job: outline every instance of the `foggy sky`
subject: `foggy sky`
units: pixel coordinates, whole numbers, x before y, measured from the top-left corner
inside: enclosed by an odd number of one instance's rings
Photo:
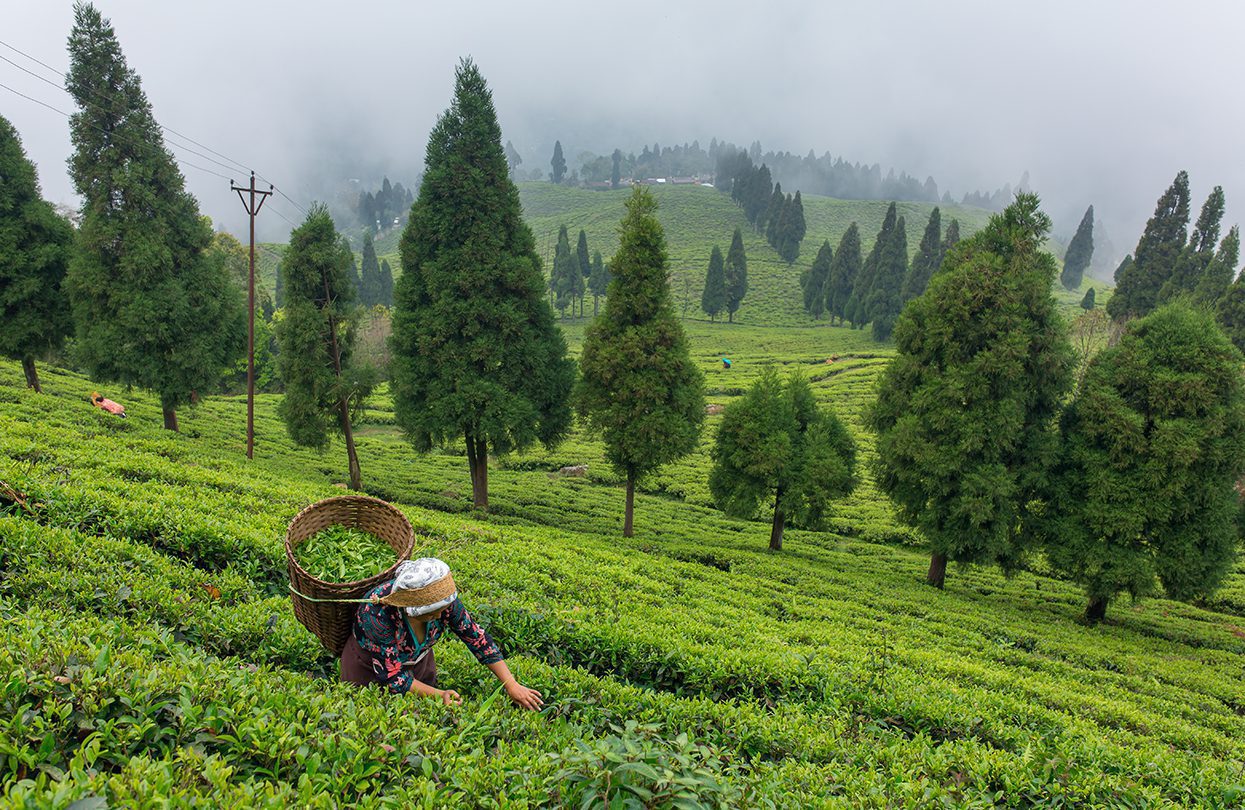
[[[1193,218],[1212,185],[1223,184],[1228,202],[1224,231],[1245,213],[1245,163],[1236,152],[1245,128],[1235,56],[1245,24],[1245,4],[1230,2],[1152,3],[1055,0],[1039,4],[987,2],[734,3],[714,2],[341,3],[316,0],[177,2],[98,0],[97,5],[111,19],[129,63],[140,75],[158,121],[260,172],[305,207],[340,175],[411,183],[420,169],[429,129],[451,98],[454,67],[460,56],[472,55],[491,85],[504,134],[524,155],[523,169],[547,168],[554,138],[561,138],[571,169],[579,152],[639,151],[644,144],[723,140],[804,154],[810,149],[934,179],[954,196],[1013,183],[1027,170],[1062,236],[1069,236],[1091,202],[1120,253],[1131,250],[1158,197],[1182,167],[1191,173]],[[0,88],[0,112],[16,125],[48,199],[76,204],[64,164],[70,150],[67,119]],[[73,5],[67,0],[0,0],[0,39],[65,72]],[[225,180],[185,167],[188,187],[216,222],[244,236],[242,207]],[[0,82],[70,113],[70,96],[0,61]],[[260,218],[261,238],[284,239],[290,225],[265,211]],[[296,223],[302,217],[289,201],[277,196],[269,205]],[[244,176],[174,149],[183,158],[244,181]],[[2,46],[0,55],[59,80]]]

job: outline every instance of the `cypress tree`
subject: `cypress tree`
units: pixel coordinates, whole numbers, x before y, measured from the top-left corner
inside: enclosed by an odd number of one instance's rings
[[[34,165],[27,158],[15,129],[8,120],[0,115],[0,354],[21,362],[28,387],[41,394],[41,387],[35,363],[36,359],[60,348],[72,328],[64,284],[73,238],[72,228],[40,194]]]
[[[620,233],[620,246],[610,265],[614,275],[602,316],[587,327],[580,363],[581,376],[576,395],[579,412],[592,430],[601,434],[611,466],[626,479],[624,537],[633,535],[634,487],[638,478],[689,453],[696,446],[704,414],[703,377],[690,357],[685,334],[674,312],[667,277],[667,255],[663,231],[655,215],[656,202],[647,188],[637,187],[628,199]]]
[[[567,305],[572,305],[572,318],[574,314],[573,308],[575,281],[579,271],[571,251],[567,227],[563,224],[560,228],[555,251],[552,273],[552,280],[556,307],[564,318]]]
[[[900,216],[888,237],[887,243],[880,255],[878,267],[869,302],[869,319],[872,323],[872,335],[874,340],[881,342],[890,338],[895,322],[903,308],[902,290],[908,269],[908,254],[905,223],[905,218]]]
[[[1185,248],[1189,215],[1189,190],[1187,173],[1181,170],[1166,192],[1159,198],[1154,215],[1150,218],[1133,254],[1131,264],[1122,273],[1117,269],[1115,291],[1107,305],[1108,315],[1118,320],[1147,315],[1154,308],[1161,289],[1173,273]]]
[[[762,501],[773,500],[773,516],[769,549],[781,550],[786,522],[812,529],[819,529],[831,501],[851,493],[855,485],[855,444],[844,425],[830,410],[818,408],[810,385],[797,368],[784,384],[774,367],[768,367],[743,397],[726,408],[712,454],[714,461],[708,484],[717,506],[733,516],[751,518]]]
[[[936,205],[932,210],[921,240],[917,254],[912,261],[911,268],[904,280],[901,295],[901,305],[922,294],[933,276],[937,272],[944,254],[942,239],[940,210]]]
[[[609,268],[604,264],[600,251],[595,251],[593,257],[592,272],[588,280],[588,288],[594,299],[594,319],[598,314],[598,298],[606,294],[610,280]]]
[[[621,183],[621,166],[622,154],[620,150],[616,148],[613,152],[612,157],[611,182],[611,188],[618,189]]]
[[[869,320],[869,312],[873,286],[879,270],[879,263],[882,251],[888,243],[897,221],[897,211],[895,202],[891,202],[888,208],[882,225],[870,253],[864,262],[846,306],[846,317],[852,322],[853,328],[862,328]]]
[[[277,409],[293,442],[323,450],[329,444],[330,432],[341,432],[346,446],[351,490],[361,490],[361,473],[351,426],[351,405],[359,403],[372,390],[371,374],[352,365],[352,356],[357,312],[355,291],[350,286],[349,269],[353,261],[348,244],[338,236],[326,206],[314,205],[303,223],[292,232],[283,264],[286,305],[283,319],[277,324],[278,366],[286,391]]]
[[[1245,353],[1245,272],[1229,286],[1215,306],[1215,312],[1218,321],[1225,333],[1239,350]]]
[[[750,173],[746,188],[747,193],[744,202],[745,216],[758,232],[762,231],[767,206],[770,204],[774,190],[770,172],[767,166],[763,164],[754,172]]]
[[[1240,249],[1240,234],[1238,226],[1233,226],[1221,242],[1218,250],[1206,267],[1194,291],[1193,299],[1196,304],[1212,308],[1223,295],[1231,284],[1236,272]]]
[[[418,451],[462,437],[465,442],[476,508],[487,509],[488,456],[524,449],[537,440],[552,448],[565,434],[572,419],[568,401],[575,370],[544,293],[544,283],[533,235],[523,220],[518,191],[508,176],[492,95],[474,62],[463,60],[457,68],[454,101],[432,130],[426,150],[424,178],[399,245],[403,270],[395,282],[391,368],[395,418]]]
[[[592,267],[590,254],[588,248],[586,233],[582,228],[578,236],[576,256],[579,275],[578,294],[580,301],[580,316],[584,314],[583,309],[584,299],[587,287],[587,282],[591,274]]]
[[[1194,229],[1171,274],[1160,290],[1157,300],[1158,304],[1166,303],[1184,295],[1194,292],[1215,256],[1225,201],[1222,188],[1216,186],[1204,203]]]
[[[997,562],[1010,571],[1019,563],[1031,535],[1021,530],[1029,504],[1040,496],[1059,441],[1054,421],[1071,381],[1073,355],[1051,291],[1057,271],[1054,259],[1041,249],[1050,225],[1035,195],[1021,193],[1005,211],[992,217],[987,227],[959,246],[923,295],[910,302],[899,317],[894,334],[898,354],[885,371],[866,421],[877,433],[878,462],[875,469],[879,488],[895,501],[904,520],[922,532],[932,546],[928,582],[941,588],[948,560],[975,563]]]
[[[166,429],[177,430],[176,409],[191,402],[193,392],[211,387],[246,349],[246,314],[243,298],[219,260],[208,253],[212,234],[164,142],[137,74],[128,67],[112,27],[92,5],[79,3],[74,8],[74,24],[69,40],[70,66],[65,85],[80,108],[69,120],[74,152],[70,160],[70,176],[83,200],[81,225],[66,281],[77,331],[75,352],[93,378],[142,387],[159,395]]]
[[[702,294],[701,306],[703,311],[710,316],[712,320],[716,320],[716,316],[725,308],[727,298],[723,256],[718,246],[714,245],[709,262]]]
[[[815,319],[819,319],[825,310],[827,280],[830,274],[830,269],[833,259],[833,251],[827,239],[820,248],[816,257],[809,270],[804,273],[801,278],[805,311]]]
[[[960,240],[960,228],[958,219],[953,218],[947,228],[941,247],[939,259],[935,271],[935,275],[940,270],[946,257],[954,247]]]
[[[800,245],[806,233],[807,229],[800,191],[797,191],[784,208],[781,224],[778,251],[790,265],[798,258]]]
[[[381,288],[382,284],[380,267],[375,252],[371,232],[365,231],[363,243],[358,301],[364,308],[370,308],[381,302],[383,294]]]
[[[781,183],[775,183],[770,199],[765,208],[761,213],[756,223],[757,231],[765,234],[768,243],[772,246],[776,246],[777,226],[788,198],[782,192]]]
[[[1092,287],[1088,289],[1080,303],[1080,307],[1085,311],[1094,310],[1096,301],[1095,289]]]
[[[383,260],[381,264],[380,278],[379,297],[378,303],[391,308],[394,303],[394,281],[391,266],[387,260]]]
[[[509,139],[505,142],[504,152],[506,157],[509,176],[514,180],[516,176],[516,171],[523,161],[521,155],[513,145]]]
[[[748,290],[747,263],[740,229],[736,228],[732,238],[732,242],[727,254],[724,268],[726,288],[726,308],[728,312],[728,321],[733,323],[733,315],[739,308]]]
[[[563,156],[563,152],[560,141],[555,141],[555,145],[551,161],[551,165],[552,171],[550,177],[551,181],[555,184],[560,184],[565,174],[567,165]]]
[[[825,289],[825,308],[832,318],[837,317],[841,324],[846,316],[846,309],[862,266],[862,253],[858,225],[853,221],[842,236],[837,250],[833,256]]]
[[[1065,289],[1072,290],[1079,289],[1085,271],[1091,264],[1094,248],[1093,232],[1094,222],[1094,210],[1091,204],[1083,217],[1066,251],[1064,265],[1060,280]]]
[[[1210,595],[1224,579],[1237,556],[1239,499],[1234,485],[1245,470],[1245,384],[1239,371],[1245,359],[1207,315],[1181,304],[1165,306],[1130,326],[1116,346],[1101,351],[1091,362],[1077,396],[1062,417],[1064,444],[1042,526],[1047,556],[1054,567],[1084,585],[1089,599],[1085,617],[1092,622],[1103,620],[1110,600],[1124,590],[1137,597],[1152,592],[1160,581],[1168,597],[1182,601]]]

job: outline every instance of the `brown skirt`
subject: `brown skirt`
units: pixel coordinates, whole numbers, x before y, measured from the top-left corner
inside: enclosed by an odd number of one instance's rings
[[[371,656],[361,649],[352,631],[348,637],[342,652],[340,663],[340,681],[362,686],[379,684],[379,677],[373,668]],[[416,664],[408,668],[415,679],[429,686],[436,687],[437,675],[433,649],[431,650]]]

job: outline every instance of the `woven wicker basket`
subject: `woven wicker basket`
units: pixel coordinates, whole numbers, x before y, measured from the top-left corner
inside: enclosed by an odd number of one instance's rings
[[[349,495],[325,499],[303,509],[291,522],[286,532],[285,543],[295,617],[332,653],[340,655],[350,632],[358,604],[346,602],[314,602],[307,599],[360,599],[373,587],[392,578],[399,563],[408,559],[414,543],[413,530],[407,518],[397,509],[384,501],[362,495]],[[367,531],[385,540],[397,554],[393,566],[367,579],[346,583],[331,583],[313,577],[298,564],[294,551],[301,543],[318,532],[335,525]]]

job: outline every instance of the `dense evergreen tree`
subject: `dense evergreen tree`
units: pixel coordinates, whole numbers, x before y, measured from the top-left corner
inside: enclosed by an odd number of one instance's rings
[[[833,255],[825,288],[825,308],[833,320],[836,316],[841,324],[846,316],[846,309],[862,266],[862,253],[858,225],[853,221],[842,236],[837,250]]]
[[[1118,345],[1101,351],[1091,362],[1083,384],[1062,420],[1064,443],[1043,525],[1048,558],[1055,567],[1083,585],[1089,597],[1086,619],[1103,620],[1109,601],[1123,590],[1137,597],[1152,592],[1159,581],[1169,597],[1181,600],[1212,594],[1232,567],[1237,554],[1239,498],[1233,486],[1245,470],[1245,384],[1239,371],[1245,359],[1207,315],[1180,304],[1163,307],[1128,328]]]
[[[734,313],[737,312],[748,289],[747,262],[740,229],[736,228],[733,234],[732,241],[725,260],[726,304],[729,322],[733,322]]]
[[[612,157],[611,180],[611,188],[618,189],[621,183],[621,168],[622,154],[620,150],[616,148],[613,152]]]
[[[801,282],[805,311],[815,319],[819,319],[825,310],[827,280],[830,274],[830,269],[833,259],[833,251],[827,239],[820,248],[816,257],[809,270],[802,275]]]
[[[864,262],[858,275],[845,309],[847,319],[851,321],[853,328],[861,328],[869,322],[872,291],[878,272],[882,252],[888,244],[898,218],[896,205],[893,201],[889,206],[882,225],[870,253]]]
[[[1245,273],[1242,273],[1226,290],[1215,306],[1215,312],[1218,321],[1225,333],[1239,350],[1245,353]]]
[[[1160,305],[1194,293],[1215,256],[1225,201],[1222,187],[1215,187],[1204,203],[1194,229],[1171,274],[1160,290],[1157,301]]]
[[[1064,265],[1060,280],[1065,289],[1078,290],[1082,282],[1084,271],[1089,267],[1092,260],[1094,249],[1093,229],[1094,225],[1094,208],[1090,204],[1066,250]]]
[[[380,303],[383,294],[380,267],[375,252],[372,236],[370,232],[364,231],[362,255],[359,280],[358,301],[363,307],[368,308]]]
[[[560,142],[556,140],[551,163],[552,170],[550,176],[551,181],[555,184],[560,184],[565,176],[567,165],[563,155],[563,151]]]
[[[1081,308],[1087,311],[1095,309],[1096,299],[1095,289],[1092,287],[1088,289],[1080,303]]]
[[[555,306],[564,318],[567,305],[572,306],[572,318],[574,314],[573,308],[578,270],[577,262],[571,250],[567,228],[564,224],[560,229],[555,249],[551,279],[555,300]]]
[[[878,265],[868,304],[868,318],[872,323],[872,335],[874,340],[881,342],[890,339],[896,320],[903,308],[902,291],[904,282],[908,272],[908,255],[905,218],[900,216],[887,238],[887,242],[879,256]]]
[[[0,354],[21,362],[28,387],[41,392],[35,360],[60,349],[72,326],[64,284],[73,238],[72,227],[40,194],[34,165],[27,159],[16,131],[8,120],[0,115]]]
[[[726,407],[713,451],[714,464],[709,479],[710,490],[718,507],[736,517],[752,518],[761,502],[773,500],[770,550],[781,550],[785,523],[819,529],[831,501],[851,493],[855,485],[855,445],[845,426],[830,410],[818,408],[810,385],[797,368],[784,384],[775,368],[769,366],[741,399]]]
[[[702,294],[701,309],[715,321],[717,316],[725,307],[727,298],[723,255],[718,246],[714,244],[708,266]]]
[[[1233,226],[1220,244],[1219,248],[1204,270],[1202,276],[1194,290],[1193,301],[1199,305],[1213,308],[1231,284],[1237,272],[1240,249],[1240,234],[1238,226]]]
[[[625,537],[633,535],[634,487],[638,478],[690,452],[696,446],[704,414],[703,377],[690,357],[686,338],[673,310],[667,275],[667,256],[663,231],[655,215],[656,202],[647,188],[637,187],[629,198],[620,233],[620,246],[610,266],[614,275],[603,313],[586,331],[580,363],[582,375],[577,391],[578,409],[590,428],[603,436],[609,462],[626,480]]]
[[[779,243],[775,247],[781,256],[790,264],[798,258],[800,245],[806,233],[807,229],[800,191],[795,194],[784,207],[780,227]]]
[[[1181,170],[1168,190],[1159,198],[1154,215],[1150,218],[1133,254],[1131,264],[1116,271],[1116,291],[1107,304],[1108,315],[1118,320],[1146,315],[1154,309],[1161,290],[1175,270],[1185,248],[1189,215],[1189,189],[1187,172]]]
[[[1030,535],[1021,529],[1029,506],[1040,494],[1059,443],[1054,419],[1070,386],[1073,355],[1051,291],[1056,275],[1055,260],[1042,249],[1050,224],[1035,195],[1022,193],[1003,213],[993,216],[985,228],[957,248],[924,294],[907,304],[895,328],[897,355],[884,373],[876,401],[866,418],[877,434],[877,483],[898,504],[902,518],[921,531],[932,547],[929,583],[942,587],[947,561],[1000,564],[1009,571],[1018,565]]]
[[[394,303],[394,280],[391,266],[387,260],[383,260],[381,264],[379,294],[379,303],[387,307],[392,307]]]
[[[939,260],[935,271],[935,275],[940,270],[946,257],[960,240],[960,228],[958,219],[953,218],[948,226],[942,243]]]
[[[80,107],[69,123],[74,152],[70,160],[70,175],[82,200],[82,221],[66,281],[77,331],[75,353],[94,379],[143,387],[159,395],[166,429],[177,430],[176,409],[192,401],[193,392],[211,387],[246,349],[246,316],[244,300],[223,266],[208,253],[212,235],[168,150],[136,73],[128,68],[112,27],[91,4],[77,4],[69,42],[70,64],[65,86]]]
[[[323,450],[328,445],[331,432],[340,432],[346,442],[351,490],[361,490],[361,474],[351,426],[351,405],[360,403],[371,389],[371,374],[352,365],[357,298],[348,278],[352,260],[348,244],[338,236],[326,207],[316,204],[302,224],[292,232],[282,266],[286,301],[284,316],[276,326],[279,371],[286,392],[277,408],[294,443]]]
[[[741,200],[746,218],[757,230],[761,229],[766,208],[770,204],[773,193],[773,185],[768,167],[763,165],[758,169],[747,173],[742,183]]]
[[[599,298],[606,294],[610,280],[610,273],[608,268],[604,263],[600,251],[594,251],[592,267],[592,272],[588,280],[588,289],[594,300],[594,319],[598,314],[598,308]]]
[[[418,450],[464,438],[476,507],[487,509],[488,456],[522,449],[538,440],[551,447],[565,435],[571,421],[569,398],[575,371],[543,291],[544,284],[534,238],[523,218],[517,189],[509,179],[491,94],[476,65],[467,59],[457,67],[454,101],[432,130],[426,150],[424,179],[400,243],[402,271],[395,283],[391,369],[395,418]]]
[[[939,268],[944,252],[942,238],[940,210],[936,205],[931,212],[916,255],[912,261],[910,270],[903,282],[901,294],[901,306],[924,292],[930,280]]]
[[[516,179],[516,172],[523,161],[521,155],[509,140],[507,140],[504,149],[509,175],[512,180]]]
[[[769,201],[755,224],[757,231],[764,234],[769,244],[774,245],[776,241],[778,223],[781,217],[783,209],[787,202],[787,196],[783,193],[781,183],[775,183]]]
[[[583,306],[585,294],[587,289],[587,283],[592,271],[591,258],[588,247],[586,233],[582,228],[578,235],[576,254],[577,265],[580,275],[578,289],[578,294],[580,301],[580,316],[584,314]]]

